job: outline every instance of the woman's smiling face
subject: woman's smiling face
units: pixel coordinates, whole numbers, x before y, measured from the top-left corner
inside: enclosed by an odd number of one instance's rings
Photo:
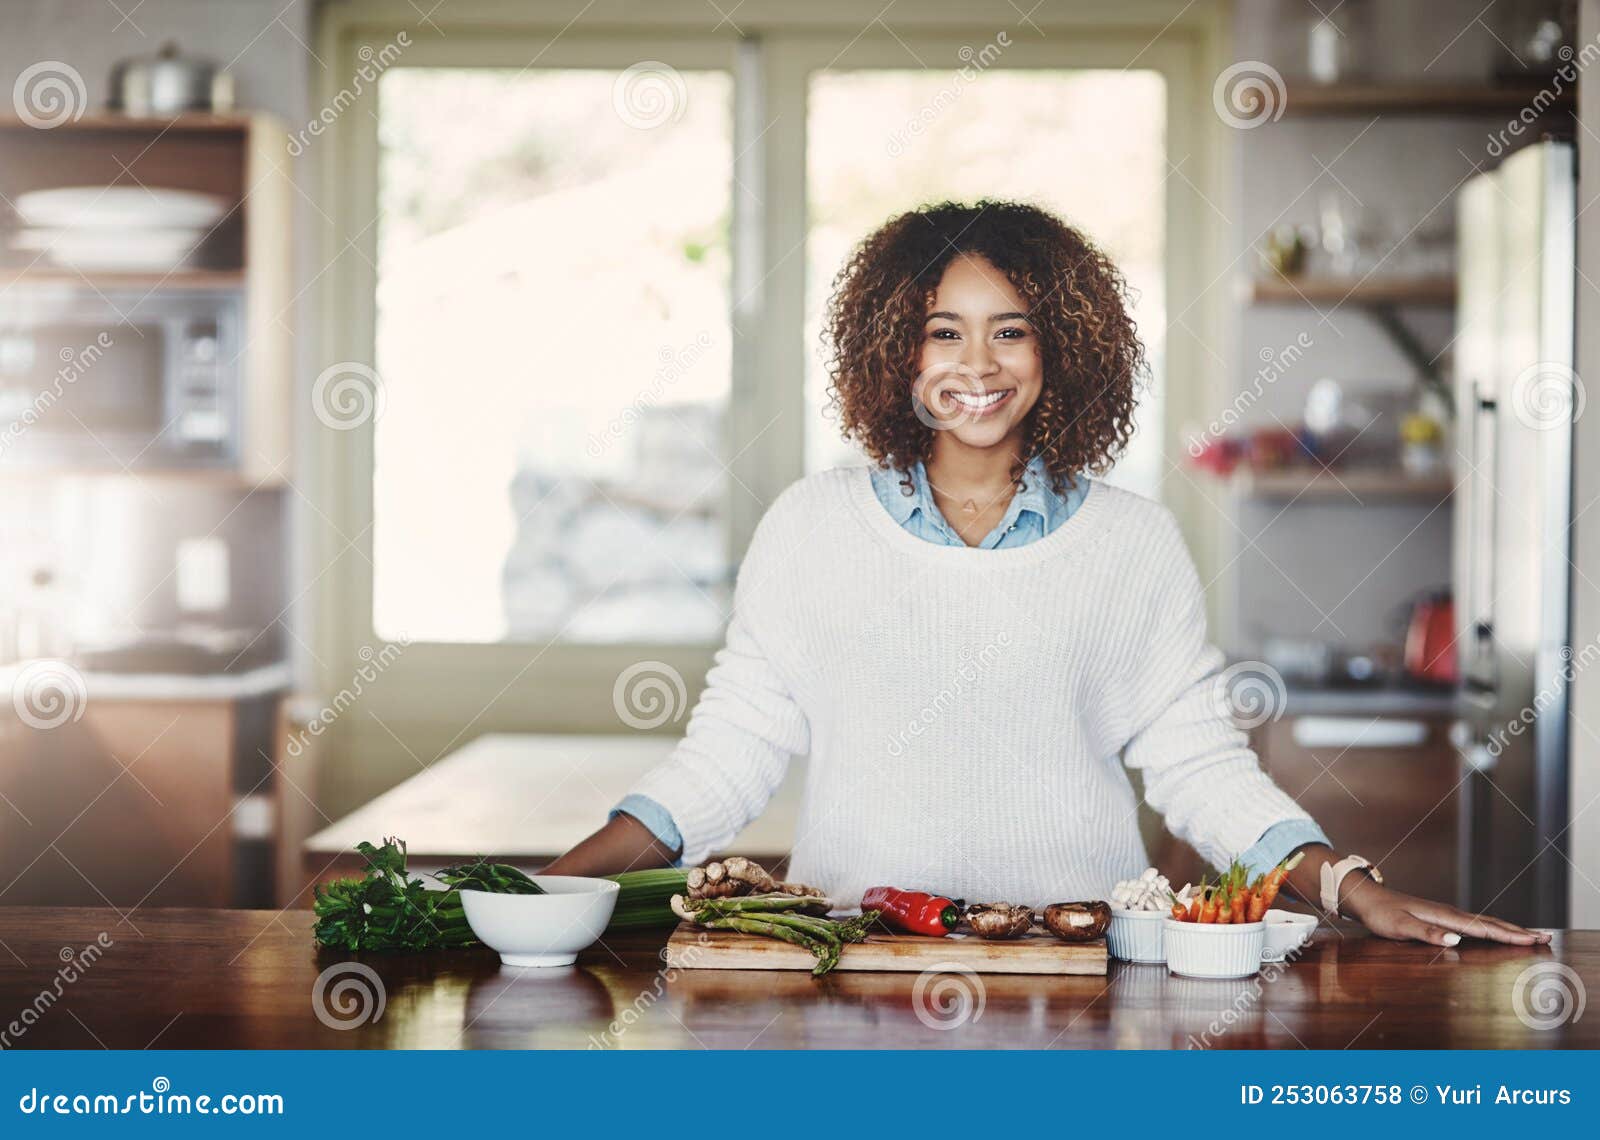
[[[927,315],[914,390],[920,419],[937,430],[948,431],[966,447],[989,448],[1020,435],[1023,421],[1040,396],[1043,370],[1037,338],[1025,312],[1025,304],[1008,277],[982,256],[961,254],[945,270]]]

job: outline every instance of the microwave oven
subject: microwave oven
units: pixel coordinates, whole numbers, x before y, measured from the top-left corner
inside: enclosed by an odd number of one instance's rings
[[[122,469],[227,468],[237,464],[240,444],[243,297],[241,290],[96,290],[86,286],[15,284],[0,303],[0,466]]]

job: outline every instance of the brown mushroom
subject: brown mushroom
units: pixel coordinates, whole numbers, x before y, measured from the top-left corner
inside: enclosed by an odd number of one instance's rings
[[[969,927],[979,937],[990,940],[997,940],[1017,938],[1029,931],[1033,922],[1033,911],[1031,906],[1002,903],[972,904],[966,908],[965,916]]]
[[[1051,932],[1064,940],[1073,942],[1090,941],[1103,936],[1109,925],[1111,917],[1111,909],[1108,903],[1098,900],[1093,901],[1060,903],[1048,905],[1044,911],[1044,923]]]

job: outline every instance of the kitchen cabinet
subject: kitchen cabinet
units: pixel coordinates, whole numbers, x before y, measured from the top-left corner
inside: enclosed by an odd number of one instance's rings
[[[1456,753],[1448,738],[1449,720],[1441,717],[1383,717],[1347,714],[1336,716],[1291,716],[1260,726],[1251,737],[1268,773],[1323,827],[1340,853],[1358,852],[1383,868],[1390,884],[1409,893],[1453,903],[1458,896],[1459,773]],[[1414,726],[1418,731],[1414,743],[1384,743],[1384,734]]]
[[[0,907],[46,904],[114,907],[122,911],[168,906],[269,906],[299,889],[299,845],[311,827],[291,782],[310,788],[309,758],[287,758],[281,684],[288,675],[264,670],[258,678],[166,679],[172,690],[159,697],[148,691],[152,678],[127,677],[120,692],[116,680],[90,674],[79,715],[45,728],[25,722],[7,705],[0,709],[0,868]]]
[[[1461,773],[1448,734],[1451,718],[1429,704],[1415,716],[1397,703],[1381,714],[1365,711],[1353,700],[1336,711],[1293,713],[1253,729],[1250,740],[1265,770],[1328,834],[1337,852],[1361,854],[1379,865],[1395,888],[1443,902],[1458,903]],[[1163,831],[1151,848],[1154,860],[1175,884],[1195,880],[1210,869],[1192,848]]]

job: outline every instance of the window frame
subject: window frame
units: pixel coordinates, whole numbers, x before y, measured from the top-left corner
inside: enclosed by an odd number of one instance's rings
[[[405,30],[412,41],[393,66],[622,68],[656,58],[679,68],[728,70],[734,83],[732,380],[728,424],[730,553],[737,564],[767,503],[804,472],[805,391],[806,98],[813,70],[915,67],[917,58],[958,66],[957,49],[988,44],[1003,27],[1012,41],[995,67],[1036,69],[1115,68],[1119,59],[1163,75],[1167,94],[1167,162],[1182,173],[1167,179],[1165,455],[1178,455],[1180,426],[1214,401],[1226,377],[1183,326],[1225,330],[1214,287],[1228,261],[1212,199],[1219,197],[1222,127],[1211,106],[1210,76],[1219,71],[1225,31],[1219,9],[1131,0],[1112,19],[1047,0],[1030,19],[1053,34],[1044,39],[1008,7],[975,15],[966,4],[933,0],[855,34],[861,18],[853,5],[833,0],[798,6],[749,0],[722,26],[703,4],[656,0],[645,27],[636,7],[602,2],[576,23],[565,5],[452,7],[442,38],[419,23],[420,11],[402,1],[355,0],[324,9],[317,43],[322,67],[314,106],[328,106],[360,64],[360,47],[380,48]],[[610,696],[619,672],[640,660],[660,661],[680,673],[694,700],[718,645],[533,643],[410,644],[362,699],[364,715],[342,718],[334,733],[338,747],[393,753],[402,748],[420,765],[491,731],[609,732],[622,728]],[[337,692],[361,666],[363,647],[380,648],[372,620],[373,437],[370,423],[347,432],[318,431],[305,399],[299,412],[312,493],[298,528],[307,585],[296,624],[312,626],[314,638],[300,639],[321,689]],[[331,362],[374,358],[378,149],[375,90],[368,90],[339,115],[312,153],[321,236],[314,298],[320,320],[303,371],[313,377]],[[1200,518],[1188,481],[1168,479],[1162,493],[1181,519]],[[1216,548],[1214,535],[1188,534],[1203,573]],[[686,717],[661,727],[681,733]],[[844,28],[855,40],[837,49]]]

